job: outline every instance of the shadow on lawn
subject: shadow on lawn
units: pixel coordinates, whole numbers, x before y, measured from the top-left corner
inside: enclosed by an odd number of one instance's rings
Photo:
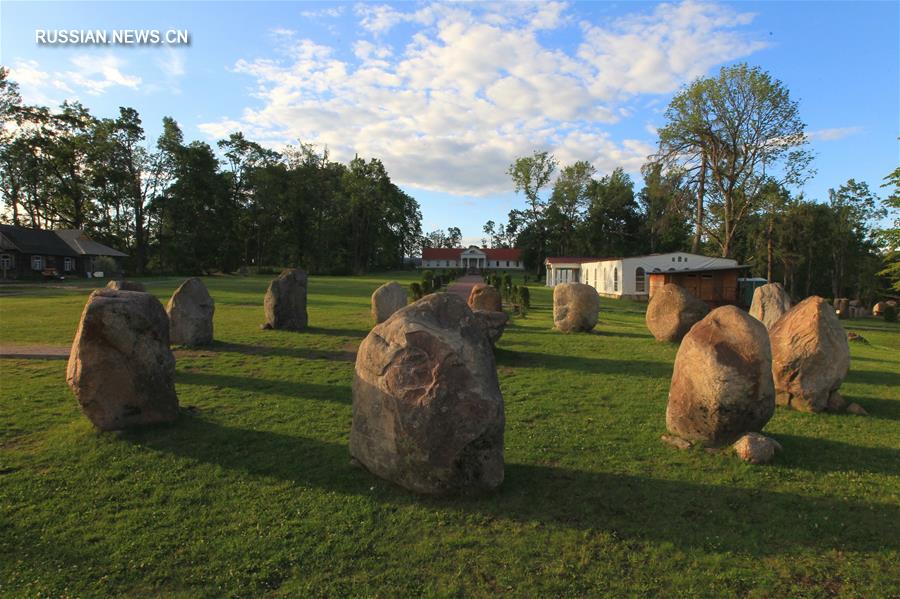
[[[334,350],[299,347],[264,346],[238,343],[215,342],[212,349],[218,352],[226,352],[239,353],[247,355],[253,355],[287,357],[310,360],[355,361],[356,357],[356,352],[345,350]]]
[[[866,472],[896,476],[900,475],[900,450],[882,447],[867,447],[819,438],[778,433],[773,436],[784,446],[784,452],[775,463],[780,467],[817,472]],[[838,415],[839,418],[858,418],[851,415]]]
[[[183,384],[236,389],[252,393],[281,395],[287,397],[301,399],[310,399],[347,404],[352,403],[351,389],[349,385],[324,384],[294,381],[263,379],[262,378],[188,371],[181,371],[176,372],[176,383]]]
[[[498,347],[495,351],[497,364],[501,366],[524,367],[537,367],[556,370],[570,370],[585,373],[626,374],[666,378],[671,378],[673,364],[668,362],[660,362],[644,360],[618,360],[603,358],[592,358],[510,350]]]
[[[175,426],[123,433],[123,438],[141,446],[253,476],[272,477],[306,487],[316,487],[392,505],[418,505],[424,509],[477,514],[483,517],[541,523],[545,526],[608,532],[620,537],[646,541],[664,541],[679,547],[764,555],[788,553],[804,548],[813,550],[870,551],[900,549],[900,539],[890,522],[900,522],[900,506],[886,503],[870,503],[747,488],[717,486],[620,474],[598,473],[532,464],[506,464],[506,480],[498,493],[452,498],[417,497],[350,465],[347,446],[282,433],[232,428],[185,414]],[[846,451],[834,459],[847,459]]]

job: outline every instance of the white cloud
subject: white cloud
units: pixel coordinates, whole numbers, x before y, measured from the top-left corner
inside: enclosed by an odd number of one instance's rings
[[[64,99],[73,99],[77,97],[76,89],[92,95],[101,95],[111,87],[120,86],[136,90],[143,80],[139,77],[130,75],[121,72],[125,62],[112,55],[99,56],[84,54],[79,54],[70,58],[70,64],[75,68],[71,70],[50,72],[42,70],[39,63],[34,60],[15,60],[10,70],[10,79],[18,83],[23,98],[26,103],[42,105],[57,105]]]
[[[214,138],[240,128],[251,138],[274,145],[299,140],[328,147],[334,159],[348,160],[355,154],[381,157],[396,182],[436,191],[481,195],[509,191],[506,167],[518,156],[537,148],[552,148],[563,163],[584,159],[592,161],[601,172],[620,166],[635,173],[654,148],[636,139],[614,140],[604,129],[608,124],[632,117],[636,102],[644,106],[648,95],[669,93],[715,66],[763,48],[737,30],[752,20],[750,13],[738,13],[722,5],[691,2],[658,5],[649,12],[602,23],[581,24],[581,43],[573,54],[543,44],[537,31],[565,26],[570,20],[563,2],[546,3],[432,4],[405,11],[388,6],[364,4],[354,8],[361,25],[374,39],[359,39],[352,45],[355,59],[343,59],[331,48],[306,40],[288,40],[281,57],[238,60],[233,71],[253,77],[259,106],[245,109],[243,114],[200,126]],[[378,41],[382,35],[401,24],[413,25],[414,31],[405,47],[396,51]]]
[[[339,6],[317,10],[300,11],[300,15],[306,18],[320,18],[324,17],[335,18],[343,16],[345,7],[343,6]]]
[[[185,59],[185,52],[181,49],[176,49],[170,46],[166,46],[163,51],[163,55],[157,59],[157,64],[163,73],[168,77],[174,79],[182,76],[186,74]]]
[[[809,140],[818,141],[833,141],[838,140],[855,135],[864,131],[863,127],[857,126],[850,126],[852,127],[829,128],[808,132],[806,136]]]

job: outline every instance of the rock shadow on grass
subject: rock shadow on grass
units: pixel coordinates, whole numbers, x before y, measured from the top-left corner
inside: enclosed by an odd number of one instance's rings
[[[234,428],[183,413],[177,425],[162,429],[127,431],[121,437],[139,446],[252,476],[273,477],[304,487],[312,487],[363,497],[380,504],[413,506],[459,514],[462,524],[466,513],[591,532],[602,532],[641,542],[664,542],[680,548],[736,552],[759,556],[795,553],[799,550],[823,551],[900,551],[900,538],[893,523],[900,522],[900,505],[854,501],[825,496],[813,496],[755,488],[731,487],[529,464],[506,464],[506,479],[499,491],[484,495],[449,498],[418,497],[351,465],[347,445],[278,432]]]

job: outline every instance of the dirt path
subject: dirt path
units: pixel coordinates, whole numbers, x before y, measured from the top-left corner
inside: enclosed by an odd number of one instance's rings
[[[461,277],[448,287],[447,292],[459,295],[467,301],[472,288],[476,284],[484,282],[482,277],[478,275],[468,275]]]
[[[0,344],[0,358],[29,359],[68,359],[70,352],[70,346],[50,345],[39,345],[35,344],[27,345],[8,345]]]

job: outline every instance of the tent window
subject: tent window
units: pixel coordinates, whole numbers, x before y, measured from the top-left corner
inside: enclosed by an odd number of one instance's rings
[[[645,271],[642,267],[638,267],[635,272],[635,289],[637,293],[645,293]]]

